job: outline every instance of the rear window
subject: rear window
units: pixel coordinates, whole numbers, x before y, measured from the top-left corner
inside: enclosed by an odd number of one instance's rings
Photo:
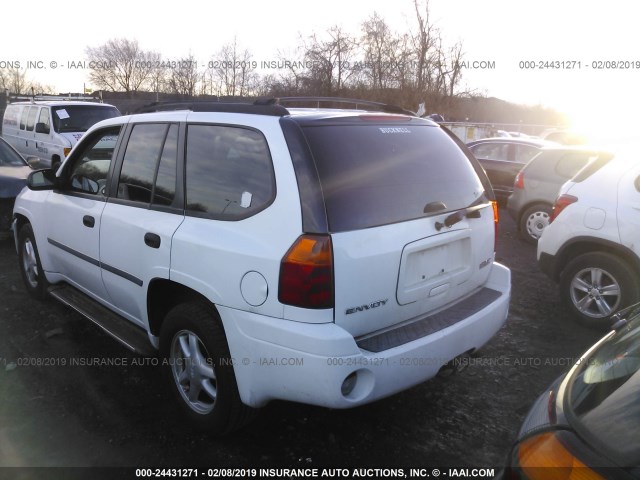
[[[601,153],[596,160],[590,163],[576,174],[572,181],[576,183],[579,183],[584,181],[590,177],[598,171],[613,159],[613,155],[604,153]]]
[[[578,432],[594,439],[611,457],[624,466],[637,465],[640,461],[640,373],[640,309],[636,308],[636,312],[628,326],[618,331],[603,343],[584,360],[572,379],[569,394],[569,412],[574,419],[574,424]]]
[[[319,126],[305,126],[303,130],[312,151],[324,196],[330,231],[336,232],[348,231],[395,223],[419,218],[429,214],[441,213],[466,207],[483,196],[484,190],[478,177],[465,154],[440,128],[426,125],[397,126],[371,125],[323,125]]]

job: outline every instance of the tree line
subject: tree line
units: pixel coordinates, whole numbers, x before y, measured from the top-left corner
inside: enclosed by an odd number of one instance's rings
[[[353,34],[336,25],[323,32],[299,37],[299,46],[288,53],[279,52],[275,60],[267,62],[256,60],[252,52],[234,39],[220,48],[206,65],[199,64],[191,53],[180,58],[166,59],[157,51],[143,49],[135,39],[115,38],[100,46],[86,47],[85,54],[89,69],[88,80],[94,89],[132,93],[142,91],[175,94],[188,96],[209,95],[232,97],[305,95],[324,96],[347,96],[393,103],[415,109],[419,103],[425,102],[431,111],[442,110],[452,98],[469,94],[461,89],[464,51],[460,42],[446,47],[441,31],[432,23],[428,0],[413,0],[412,24],[403,32],[394,31],[380,15],[374,13],[361,23],[359,32]],[[30,88],[23,76],[21,81],[7,87],[14,93],[22,93]],[[11,83],[6,74],[0,82]]]

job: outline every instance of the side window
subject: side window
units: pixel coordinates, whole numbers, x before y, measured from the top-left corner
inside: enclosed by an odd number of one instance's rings
[[[120,132],[120,127],[115,127],[102,130],[93,134],[90,138],[85,141],[81,149],[75,153],[70,167],[68,178],[70,190],[79,192],[98,195],[104,195],[107,177],[114,151]]]
[[[508,144],[500,143],[487,143],[475,146],[472,150],[476,158],[481,159],[508,161]]]
[[[117,198],[150,204],[154,193],[154,187],[156,172],[161,156],[169,128],[169,124],[136,124],[133,129],[126,148],[117,189]]]
[[[26,130],[29,131],[33,131],[34,129],[36,116],[37,116],[39,109],[38,107],[31,107],[27,118]]]
[[[20,130],[26,130],[27,120],[29,113],[32,109],[35,109],[35,107],[24,107],[22,111],[22,114],[20,120]]]
[[[171,125],[167,134],[160,162],[157,171],[152,203],[158,205],[168,206],[172,204],[175,197],[176,191],[177,158],[178,144],[178,125]]]
[[[589,157],[587,154],[582,154],[568,153],[560,158],[555,169],[557,174],[567,179],[572,177],[582,168],[587,164]]]
[[[36,132],[41,133],[50,134],[50,118],[49,111],[48,107],[44,107],[40,109],[40,114],[38,118],[36,126]]]
[[[534,156],[540,152],[540,149],[536,147],[525,145],[516,145],[515,161],[519,163],[528,163]]]
[[[208,125],[189,125],[187,133],[186,168],[186,199],[188,212],[225,220],[235,220],[248,217],[267,207],[275,196],[275,180],[271,158],[266,140],[262,134],[254,130],[239,127]]]

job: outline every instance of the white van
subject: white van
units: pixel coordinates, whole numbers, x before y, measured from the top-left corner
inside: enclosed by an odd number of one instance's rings
[[[3,119],[2,128],[2,137],[26,157],[38,157],[42,165],[51,166],[64,160],[72,148],[87,130],[94,124],[102,120],[120,115],[118,109],[112,105],[101,103],[81,101],[45,101],[36,100],[32,101],[15,102],[7,105]]]

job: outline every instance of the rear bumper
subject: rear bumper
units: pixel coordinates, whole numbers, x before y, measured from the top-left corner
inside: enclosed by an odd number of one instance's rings
[[[359,347],[354,337],[336,324],[309,324],[262,316],[254,313],[218,307],[225,328],[240,394],[243,402],[254,407],[262,406],[271,400],[280,399],[334,408],[348,408],[368,403],[406,389],[435,376],[442,366],[461,354],[481,347],[500,329],[507,317],[510,295],[510,270],[499,264],[494,264],[486,286],[499,294],[487,305],[453,324],[432,333],[382,351],[372,352]]]

